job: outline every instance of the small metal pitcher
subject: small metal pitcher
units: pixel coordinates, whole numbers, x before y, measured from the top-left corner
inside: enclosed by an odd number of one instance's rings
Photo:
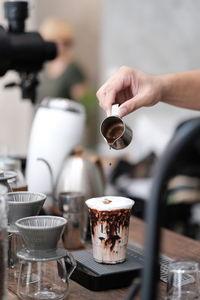
[[[118,150],[122,149],[128,146],[130,143],[132,139],[132,131],[130,127],[126,125],[120,117],[116,116],[110,116],[103,120],[100,128],[101,132],[101,133],[108,144],[111,148]]]

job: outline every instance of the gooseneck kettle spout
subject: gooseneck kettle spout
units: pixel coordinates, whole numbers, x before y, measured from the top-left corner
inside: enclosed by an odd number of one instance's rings
[[[164,197],[164,193],[166,186],[167,181],[171,174],[172,166],[174,165],[182,150],[192,142],[199,136],[200,138],[200,118],[196,118],[186,122],[178,129],[166,148],[163,155],[158,163],[153,184],[150,195],[151,199],[148,203],[146,219],[148,225],[146,230],[145,249],[144,268],[142,282],[142,293],[141,300],[154,300],[158,299],[157,294],[157,284],[159,277],[159,250],[161,233],[160,226],[161,228],[162,215],[164,211],[166,204],[166,197]],[[129,295],[128,295],[127,299],[133,299],[133,288]]]

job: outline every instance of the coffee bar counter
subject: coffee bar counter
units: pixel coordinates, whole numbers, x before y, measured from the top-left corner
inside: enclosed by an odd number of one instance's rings
[[[181,260],[179,259],[195,260],[200,263],[200,242],[191,239],[164,229],[162,232],[162,237],[161,252],[166,255],[172,258]],[[72,300],[86,300],[94,300],[92,299],[98,300],[107,299],[112,300],[123,299],[128,292],[128,288],[119,289],[96,292],[87,289],[83,287],[74,281],[70,280],[70,291],[69,295],[67,299]],[[143,246],[144,241],[145,223],[136,217],[132,217],[130,222],[129,243],[136,243]],[[8,300],[14,300],[18,299],[16,293],[17,287],[13,285],[12,291],[9,290]],[[159,290],[160,295],[159,299],[161,300],[165,294],[166,288],[166,284],[160,281],[159,286]],[[137,299],[140,300],[139,296]]]

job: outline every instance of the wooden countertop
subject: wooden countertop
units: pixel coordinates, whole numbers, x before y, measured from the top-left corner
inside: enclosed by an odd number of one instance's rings
[[[168,230],[162,230],[163,234],[162,243],[161,249],[162,253],[176,259],[182,259],[195,260],[200,263],[200,242],[191,239],[172,232]],[[95,292],[88,290],[77,283],[71,280],[70,283],[70,293],[67,299],[72,300],[100,300],[105,299],[114,300],[123,299],[127,293],[128,289],[123,289]],[[129,241],[137,243],[143,246],[144,236],[144,222],[137,218],[133,217],[132,216],[130,224]],[[165,293],[166,285],[160,281],[159,285],[160,293],[163,296]],[[16,300],[19,298],[13,292],[9,291],[8,298],[10,300]]]

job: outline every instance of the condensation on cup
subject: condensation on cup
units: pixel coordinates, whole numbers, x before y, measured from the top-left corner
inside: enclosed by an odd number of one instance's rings
[[[87,200],[86,205],[88,206],[90,215],[91,232],[93,251],[93,256],[95,261],[99,263],[111,264],[115,264],[124,262],[126,258],[126,251],[128,242],[129,224],[132,206],[134,205],[134,201],[130,199],[122,197],[106,196],[107,197],[92,198]]]

